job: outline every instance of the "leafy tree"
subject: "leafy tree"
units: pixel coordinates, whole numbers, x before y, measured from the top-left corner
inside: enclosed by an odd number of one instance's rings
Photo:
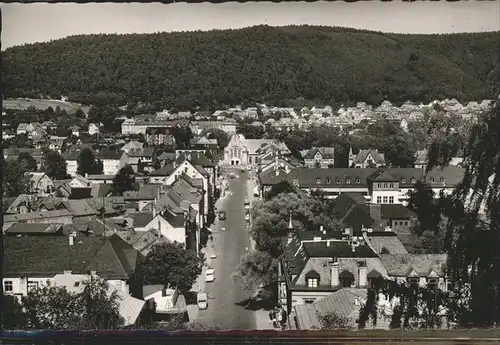
[[[67,172],[67,165],[65,160],[58,152],[54,151],[47,151],[43,156],[42,165],[41,170],[47,174],[51,179],[61,180],[62,179],[66,179],[68,175]]]
[[[237,127],[237,132],[238,134],[242,134],[246,139],[262,139],[264,135],[264,128],[261,126],[254,126],[250,124],[242,123],[240,123]]]
[[[30,153],[26,152],[21,152],[18,157],[17,160],[20,165],[21,169],[24,171],[28,171],[35,172],[37,169],[37,163],[36,161]]]
[[[266,194],[266,199],[271,199],[276,196],[282,193],[295,193],[295,188],[291,186],[289,182],[287,181],[283,181],[273,186],[272,186],[271,190]]]
[[[323,330],[335,330],[340,329],[347,330],[352,328],[349,318],[341,314],[335,310],[333,310],[326,313],[318,313],[317,316]]]
[[[452,282],[451,317],[461,327],[491,326],[500,322],[500,277],[498,273],[500,269],[500,204],[499,194],[500,146],[498,135],[500,131],[500,119],[499,102],[495,101],[492,107],[480,117],[478,122],[472,127],[470,136],[464,148],[464,159],[465,175],[452,196],[453,212],[449,212],[449,220],[446,227],[445,243],[448,256],[448,272]],[[446,165],[451,155],[440,149],[446,145],[445,138],[438,138],[429,153],[429,164],[427,169],[432,169],[433,165]]]
[[[256,202],[253,208],[253,221],[251,233],[256,245],[257,250],[263,251],[269,253],[272,257],[277,258],[282,255],[288,232],[288,228],[290,215],[290,210],[292,213],[294,231],[318,230],[322,225],[326,231],[340,231],[341,224],[335,218],[329,208],[329,204],[321,200],[306,195],[288,194],[281,193],[269,200]]]
[[[2,165],[2,180],[4,196],[7,197],[16,197],[21,194],[25,194],[29,192],[31,184],[29,177],[24,174],[24,171],[16,160],[10,159],[4,160],[3,156],[0,158],[3,164]]]
[[[358,324],[361,329],[365,328],[369,320],[375,327],[379,318],[390,318],[390,328],[419,329],[427,329],[440,328],[446,320],[446,315],[448,304],[448,295],[434,285],[424,286],[417,286],[404,282],[400,282],[390,279],[378,278],[369,289],[367,299],[365,303],[360,309]],[[385,302],[389,302],[392,306],[393,311],[391,315],[386,315],[384,307],[379,307],[381,299]]]
[[[417,181],[413,190],[409,191],[408,208],[414,212],[415,212],[418,218],[419,225],[416,229],[418,236],[423,232],[436,227],[440,220],[441,212],[435,199],[435,194],[428,184],[426,184],[422,181]]]
[[[48,282],[37,289],[30,291],[27,296],[22,299],[22,306],[25,311],[27,328],[44,329],[77,329],[81,330],[102,329],[113,329],[118,328],[123,325],[123,320],[119,313],[119,308],[120,298],[115,290],[109,290],[107,282],[98,277],[90,277],[83,282],[83,289],[79,292],[70,292],[64,287],[52,285]]]
[[[175,139],[176,144],[178,145],[178,149],[189,149],[190,147],[190,142],[193,137],[193,134],[190,127],[186,126],[187,127],[175,127],[171,129],[171,132]]]
[[[131,191],[135,189],[135,173],[133,169],[130,165],[127,165],[121,168],[117,174],[113,179],[112,185],[112,189],[113,195],[122,196],[125,191]]]
[[[85,148],[81,150],[81,151],[77,159],[77,174],[84,176],[87,174],[101,174],[103,169],[102,168],[102,163],[95,157],[93,152],[89,148]]]
[[[239,264],[232,275],[233,280],[238,283],[241,287],[247,291],[254,292],[261,286],[268,286],[277,282],[277,274],[278,260],[267,253],[262,251],[256,251],[245,254],[242,258]]]
[[[228,144],[230,139],[229,135],[225,132],[219,129],[209,129],[211,130],[207,130],[204,134],[202,131],[202,135],[207,135],[208,139],[216,139],[218,144],[219,149],[224,149]]]
[[[143,276],[146,284],[160,284],[174,288],[178,288],[181,293],[185,293],[189,292],[197,278],[201,274],[204,260],[203,254],[198,254],[194,251],[185,249],[182,244],[176,243],[164,243],[155,245],[145,258],[143,264]]]

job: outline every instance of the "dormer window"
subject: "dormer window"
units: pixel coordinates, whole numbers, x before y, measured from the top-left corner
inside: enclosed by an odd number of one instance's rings
[[[326,183],[328,184],[332,183],[331,182],[330,178],[326,178]]]
[[[337,178],[336,183],[339,184],[341,183],[341,179],[339,178]]]
[[[342,287],[346,288],[351,287],[354,283],[354,275],[350,272],[346,270],[339,274],[339,280]]]
[[[356,178],[356,184],[359,184],[361,182],[360,179],[361,178]]]
[[[435,183],[435,178],[433,177],[430,179],[431,183]]]
[[[299,180],[297,179],[293,179],[292,183],[293,183],[294,186],[299,186]]]
[[[427,278],[427,286],[433,288],[431,289],[436,289],[438,286],[438,278],[431,277],[433,278]]]
[[[402,184],[406,184],[407,182],[406,178],[402,178],[401,181]]]
[[[316,181],[317,184],[321,184],[321,178],[317,178]]]
[[[319,285],[320,276],[315,270],[311,270],[305,275],[306,279],[307,287],[312,288],[317,288]]]
[[[446,184],[446,180],[443,176],[442,178],[441,176],[440,181],[443,185]]]
[[[416,178],[414,177],[411,178],[411,183],[414,184],[416,183]]]
[[[350,178],[346,178],[346,184],[350,184],[351,183],[351,179]]]
[[[408,277],[407,280],[408,284],[415,287],[418,286],[419,282],[419,277]]]

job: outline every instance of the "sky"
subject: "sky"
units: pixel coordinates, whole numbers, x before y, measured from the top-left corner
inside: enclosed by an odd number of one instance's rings
[[[398,2],[363,1],[355,3],[336,2],[293,2],[283,3],[261,2],[212,4],[208,3],[188,4],[184,3],[166,4],[153,3],[149,4],[112,4],[1,4],[2,14],[2,50],[12,46],[28,43],[48,41],[78,34],[121,33],[140,33],[224,29],[233,29],[264,24],[275,26],[308,24],[313,25],[339,26],[395,33],[420,33],[424,34],[441,33],[500,31],[500,0],[488,1],[470,1],[442,2],[419,1],[413,2]]]

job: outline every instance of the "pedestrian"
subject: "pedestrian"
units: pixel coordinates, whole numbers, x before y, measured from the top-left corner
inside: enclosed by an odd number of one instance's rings
[[[269,312],[269,324],[271,325],[273,321],[273,313],[271,309]]]

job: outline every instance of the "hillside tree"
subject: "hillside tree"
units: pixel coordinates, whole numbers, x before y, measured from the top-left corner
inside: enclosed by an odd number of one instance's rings
[[[133,169],[130,165],[127,165],[122,168],[119,171],[113,179],[112,184],[112,194],[118,196],[122,196],[125,191],[131,191],[135,190],[135,173]]]

